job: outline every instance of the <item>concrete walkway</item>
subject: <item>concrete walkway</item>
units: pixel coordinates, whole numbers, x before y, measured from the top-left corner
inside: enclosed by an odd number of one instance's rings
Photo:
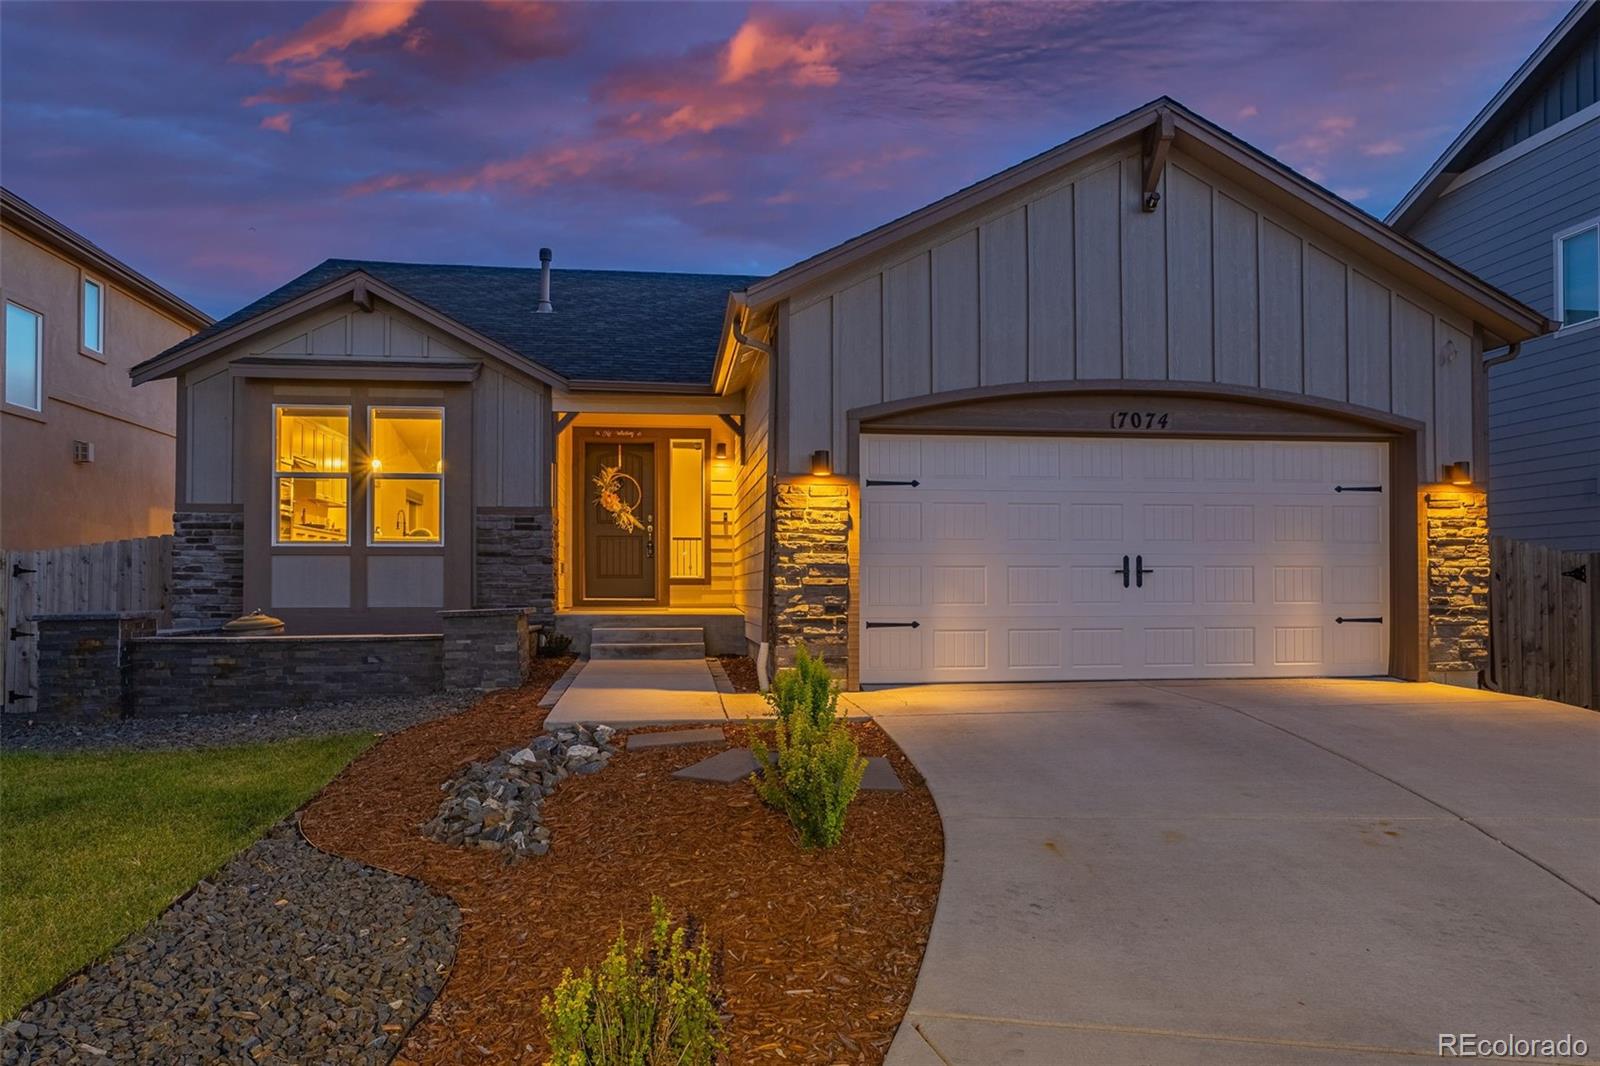
[[[1585,1038],[1594,1062],[1600,1055],[1600,715],[1560,705],[1427,684],[1303,681],[906,688],[847,696],[854,707],[872,712],[927,777],[945,824],[946,866],[939,907],[911,1009],[889,1055],[890,1066],[956,1066],[997,1063],[1205,1063],[1262,1064],[1397,1063],[1437,1053],[1440,1032]]]
[[[758,694],[719,693],[705,659],[681,660],[587,660],[545,719],[548,727],[579,722],[607,724],[618,728],[643,726],[738,721],[764,715],[766,705]]]

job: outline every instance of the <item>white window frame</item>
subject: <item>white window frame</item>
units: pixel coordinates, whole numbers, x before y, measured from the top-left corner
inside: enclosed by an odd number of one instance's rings
[[[369,404],[366,415],[367,449],[369,458],[365,475],[368,481],[366,488],[366,534],[368,548],[381,548],[438,550],[445,545],[446,509],[446,472],[444,468],[444,455],[446,436],[446,411],[443,406],[395,404]],[[386,470],[373,471],[370,462],[375,452],[375,424],[378,413],[398,412],[437,413],[440,427],[440,470],[435,473],[393,473]],[[439,485],[439,515],[437,537],[431,540],[379,540],[374,537],[376,496],[375,480],[380,479],[434,481]]]
[[[4,302],[7,308],[12,307],[34,316],[37,322],[35,346],[34,401],[32,405],[17,403],[9,399],[10,382],[7,374],[4,391],[0,396],[4,406],[42,416],[45,392],[44,376],[45,372],[45,339],[46,317],[43,313],[16,300],[7,298]],[[7,345],[4,361],[9,362],[11,354]]]
[[[272,447],[269,460],[270,486],[271,543],[274,549],[321,549],[349,547],[352,542],[350,529],[351,515],[353,511],[351,469],[354,442],[351,438],[354,432],[353,411],[350,405],[287,402],[273,404],[271,412],[272,432]],[[278,510],[280,497],[279,482],[285,478],[313,478],[321,480],[343,480],[346,485],[346,530],[342,541],[301,541],[280,539]],[[279,450],[278,434],[281,424],[279,412],[284,410],[341,412],[345,415],[347,428],[346,463],[342,473],[281,471],[277,469]]]
[[[1554,319],[1559,325],[1559,332],[1564,333],[1590,328],[1600,323],[1600,316],[1571,324],[1565,324],[1564,291],[1564,264],[1563,245],[1566,240],[1590,230],[1600,231],[1600,215],[1555,233],[1553,237],[1554,283],[1553,297],[1554,309]],[[1597,255],[1600,255],[1600,233],[1597,233]]]
[[[104,282],[85,273],[81,273],[79,289],[80,301],[79,311],[80,352],[104,362],[105,340],[106,306],[108,287]],[[88,315],[87,300],[87,289],[92,284],[99,292],[96,324],[99,347],[89,344],[86,327]]]

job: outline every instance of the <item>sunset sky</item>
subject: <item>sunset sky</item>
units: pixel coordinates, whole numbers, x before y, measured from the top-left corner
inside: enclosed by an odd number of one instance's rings
[[[394,2],[350,3],[9,3],[0,4],[0,182],[210,312],[223,315],[328,256],[534,266],[539,245],[554,246],[557,266],[768,273],[981,178],[1165,92],[1381,217],[1562,16],[1567,3],[1082,3],[972,6]]]

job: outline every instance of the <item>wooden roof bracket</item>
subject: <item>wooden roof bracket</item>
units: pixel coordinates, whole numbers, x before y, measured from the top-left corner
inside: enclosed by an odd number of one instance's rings
[[[352,293],[352,300],[360,310],[366,313],[372,313],[374,309],[372,296],[367,287],[365,278],[358,276],[355,281]]]
[[[1159,187],[1175,132],[1175,124],[1172,112],[1164,108],[1158,111],[1156,118],[1146,130],[1143,149],[1142,186],[1141,210],[1146,213],[1155,212],[1161,198]]]

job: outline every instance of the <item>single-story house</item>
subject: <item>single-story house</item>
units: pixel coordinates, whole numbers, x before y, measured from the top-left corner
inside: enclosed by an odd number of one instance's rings
[[[199,628],[260,607],[301,633],[430,632],[440,609],[523,606],[583,642],[590,627],[703,628],[708,651],[786,655],[802,639],[846,670],[849,683],[1347,675],[1474,678],[1487,642],[1483,354],[1549,331],[1547,319],[1169,99],[1162,98],[990,178],[766,278],[553,269],[515,269],[331,260],[133,370],[135,382],[176,377],[180,399],[173,616]]]

